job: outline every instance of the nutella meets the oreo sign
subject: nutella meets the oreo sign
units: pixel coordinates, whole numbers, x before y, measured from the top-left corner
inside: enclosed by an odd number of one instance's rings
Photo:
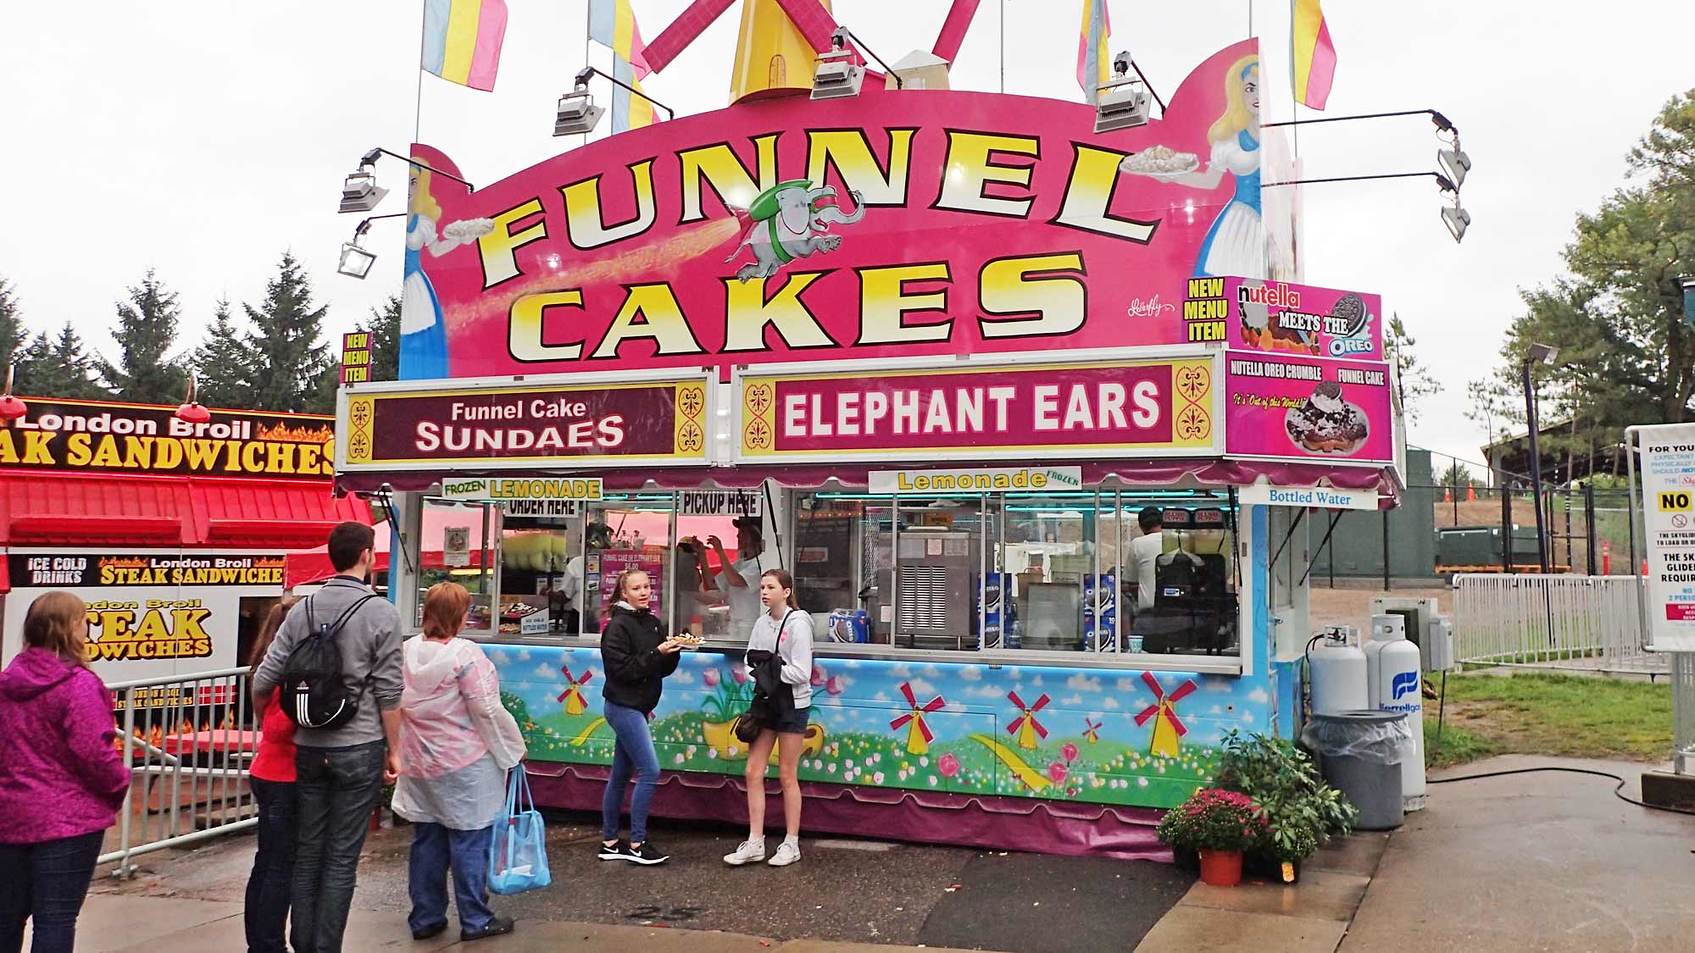
[[[1386,363],[1286,356],[1248,351],[1229,351],[1225,363],[1225,450],[1228,455],[1284,458],[1381,465],[1393,463],[1394,439],[1389,367]]]

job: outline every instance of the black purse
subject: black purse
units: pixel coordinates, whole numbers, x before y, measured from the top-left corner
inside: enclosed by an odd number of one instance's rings
[[[781,661],[779,653],[759,651],[762,657],[755,662],[752,658],[754,652],[750,651],[744,656],[749,678],[753,680],[755,687],[753,698],[747,710],[736,716],[731,729],[736,738],[745,744],[751,745],[759,736],[760,732],[771,724],[773,701],[765,687],[767,683],[780,684]],[[782,630],[791,614],[797,610],[791,609],[784,617],[778,628],[778,642],[780,646]]]

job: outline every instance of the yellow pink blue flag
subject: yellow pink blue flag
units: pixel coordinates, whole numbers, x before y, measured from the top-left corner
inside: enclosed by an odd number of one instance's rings
[[[506,0],[425,0],[424,30],[422,44],[422,68],[446,80],[484,91],[493,91],[507,20]]]
[[[1108,46],[1110,29],[1106,0],[1084,0],[1077,61],[1077,79],[1085,95],[1086,101],[1092,104],[1097,100],[1099,87],[1112,81],[1111,67],[1112,59]]]
[[[640,80],[651,72],[643,56],[645,46],[628,0],[589,0],[589,31],[591,39],[609,48],[613,54],[613,75],[617,80],[641,90]],[[614,84],[611,109],[613,133],[650,125],[654,122],[653,106],[644,98]]]

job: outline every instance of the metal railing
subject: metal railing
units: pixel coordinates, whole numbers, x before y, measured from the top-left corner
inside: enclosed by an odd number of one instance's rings
[[[115,848],[99,856],[99,865],[113,864],[112,877],[133,877],[137,869],[132,859],[157,850],[184,846],[256,825],[256,809],[247,785],[248,767],[259,741],[258,719],[253,719],[247,668],[109,684],[116,705],[120,754],[132,770],[132,784],[119,815]]]
[[[1638,577],[1491,573],[1457,575],[1454,580],[1455,659],[1465,664],[1516,665],[1610,673],[1663,674],[1669,669],[1665,656],[1648,652],[1637,606]]]

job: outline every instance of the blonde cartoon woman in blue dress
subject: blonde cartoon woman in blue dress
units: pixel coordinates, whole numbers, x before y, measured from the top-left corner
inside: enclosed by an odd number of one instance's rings
[[[1205,165],[1194,162],[1188,170],[1178,171],[1151,163],[1145,153],[1162,152],[1171,157],[1171,151],[1158,146],[1124,159],[1121,168],[1128,173],[1146,175],[1204,191],[1215,189],[1227,173],[1235,178],[1235,193],[1211,225],[1201,248],[1194,271],[1198,275],[1231,275],[1263,278],[1266,266],[1266,245],[1262,223],[1260,194],[1259,85],[1259,56],[1252,55],[1236,60],[1225,73],[1225,110],[1207,131],[1211,152]]]
[[[438,257],[460,246],[475,242],[477,238],[492,231],[493,223],[488,219],[470,219],[449,224],[438,238],[437,223],[444,213],[430,192],[430,171],[414,168],[406,240],[401,314],[400,363],[402,377],[408,379],[434,379],[448,377],[447,341],[443,313],[435,291],[422,267],[423,249]]]

